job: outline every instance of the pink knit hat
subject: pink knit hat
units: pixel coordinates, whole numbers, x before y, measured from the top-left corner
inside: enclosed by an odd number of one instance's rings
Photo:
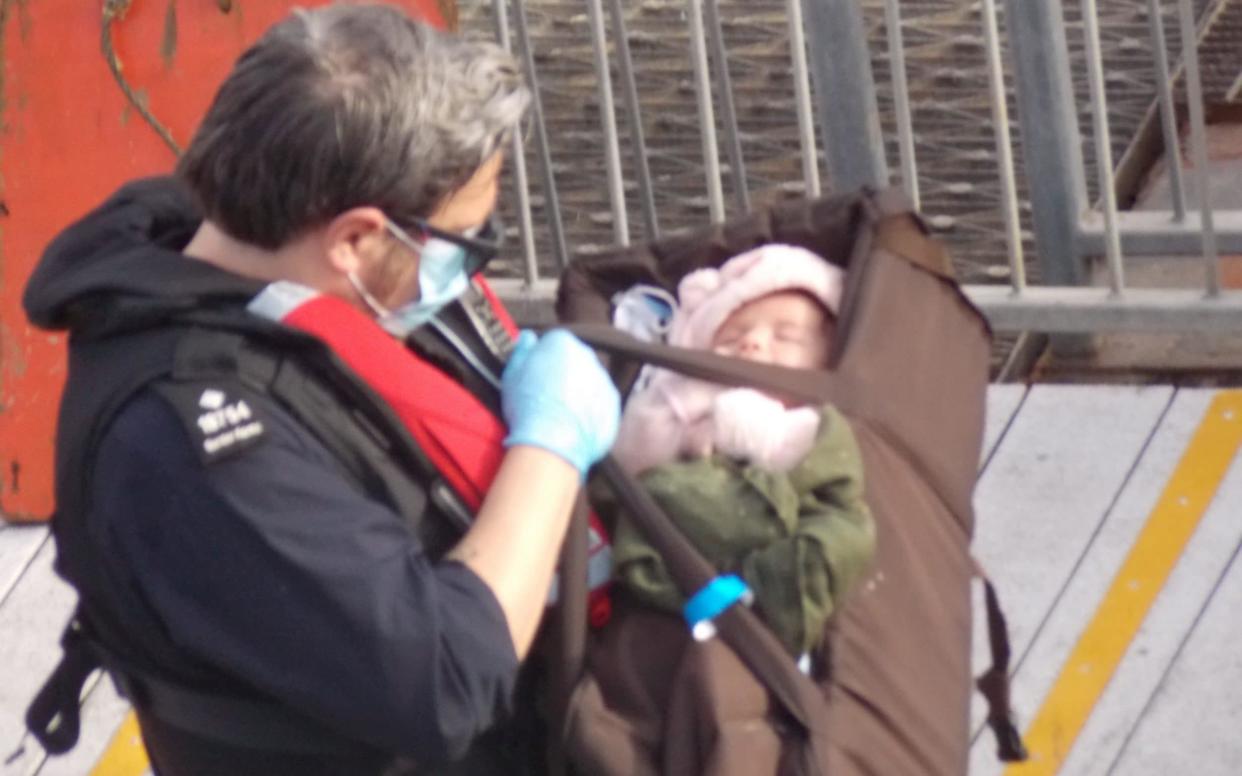
[[[839,307],[844,279],[844,271],[810,251],[789,245],[772,244],[759,247],[730,259],[720,267],[698,270],[685,276],[678,287],[679,307],[671,321],[668,338],[669,344],[689,348],[704,348],[710,344],[713,336],[730,314],[746,303],[775,292],[793,290],[806,291],[821,302],[835,315]]]

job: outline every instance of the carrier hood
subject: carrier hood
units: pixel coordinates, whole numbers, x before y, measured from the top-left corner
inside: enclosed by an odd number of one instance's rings
[[[124,304],[139,309],[185,309],[227,299],[250,299],[263,285],[260,281],[234,276],[202,261],[188,258],[181,253],[202,220],[185,186],[171,176],[138,180],[123,187],[97,208],[63,231],[46,249],[27,284],[22,302],[32,324],[44,329],[82,333],[104,324],[109,312]]]
[[[708,347],[717,331],[732,314],[748,303],[774,292],[793,290],[806,292],[816,299],[835,317],[839,311],[844,275],[841,269],[802,247],[773,244],[758,247],[730,259],[718,268],[708,267],[691,272],[678,285],[678,308],[670,324],[669,344],[691,348]]]
[[[931,236],[899,192],[841,194],[815,201],[782,203],[706,229],[575,261],[566,269],[558,293],[558,312],[564,321],[608,323],[613,295],[639,283],[673,288],[692,271],[722,265],[729,257],[758,246],[779,243],[802,246],[846,271],[831,369],[821,374],[823,401],[834,403],[854,428],[864,463],[867,501],[877,525],[877,554],[870,578],[845,602],[836,619],[830,677],[823,688],[829,700],[827,772],[835,776],[957,774],[966,773],[970,743],[971,578],[975,568],[967,550],[974,520],[971,498],[980,460],[991,336],[985,321],[952,279],[948,254]]]

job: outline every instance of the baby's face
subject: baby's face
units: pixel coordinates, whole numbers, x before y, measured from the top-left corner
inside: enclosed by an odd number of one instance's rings
[[[718,354],[788,367],[817,369],[826,368],[835,328],[835,319],[825,308],[806,293],[795,291],[781,291],[761,297],[738,308],[722,324],[713,337],[712,348]]]

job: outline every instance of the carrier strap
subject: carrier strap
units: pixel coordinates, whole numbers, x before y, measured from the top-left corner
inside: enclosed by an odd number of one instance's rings
[[[616,356],[670,369],[695,378],[738,387],[758,386],[798,401],[820,404],[830,386],[844,382],[847,378],[840,373],[823,370],[798,369],[768,364],[761,364],[719,355],[709,351],[686,349],[641,341],[606,324],[576,323],[565,327],[583,341]]]
[[[988,703],[987,721],[997,740],[997,757],[1004,762],[1020,762],[1028,759],[1028,754],[1014,720],[1010,703],[1010,691],[1009,668],[1011,649],[1006,621],[994,586],[976,562],[976,573],[984,583],[987,624],[992,666],[976,679],[976,687]]]
[[[800,672],[783,647],[772,633],[749,608],[733,606],[721,613],[715,622],[719,634],[776,699],[801,730],[809,744],[805,751],[808,759],[800,773],[820,773],[825,759],[822,717],[826,708],[821,690],[806,676]],[[717,575],[717,571],[684,536],[647,492],[610,455],[599,464],[599,470],[616,493],[619,501],[646,539],[652,543],[681,592],[688,596],[708,585]]]

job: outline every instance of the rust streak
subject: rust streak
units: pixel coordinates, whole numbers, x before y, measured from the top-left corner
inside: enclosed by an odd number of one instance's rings
[[[14,0],[0,0],[0,129],[5,128],[5,119],[7,104],[6,98],[7,50],[7,28],[11,5]]]
[[[123,19],[133,0],[105,0],[102,13],[101,51],[122,92],[134,108],[173,152],[177,157],[183,152],[170,131],[151,111],[147,105],[143,95],[136,92],[123,73],[123,65],[115,50],[112,33],[114,22]]]
[[[177,7],[176,0],[169,0],[166,10],[161,48],[161,55],[166,69],[171,69],[177,52],[178,38]]]

